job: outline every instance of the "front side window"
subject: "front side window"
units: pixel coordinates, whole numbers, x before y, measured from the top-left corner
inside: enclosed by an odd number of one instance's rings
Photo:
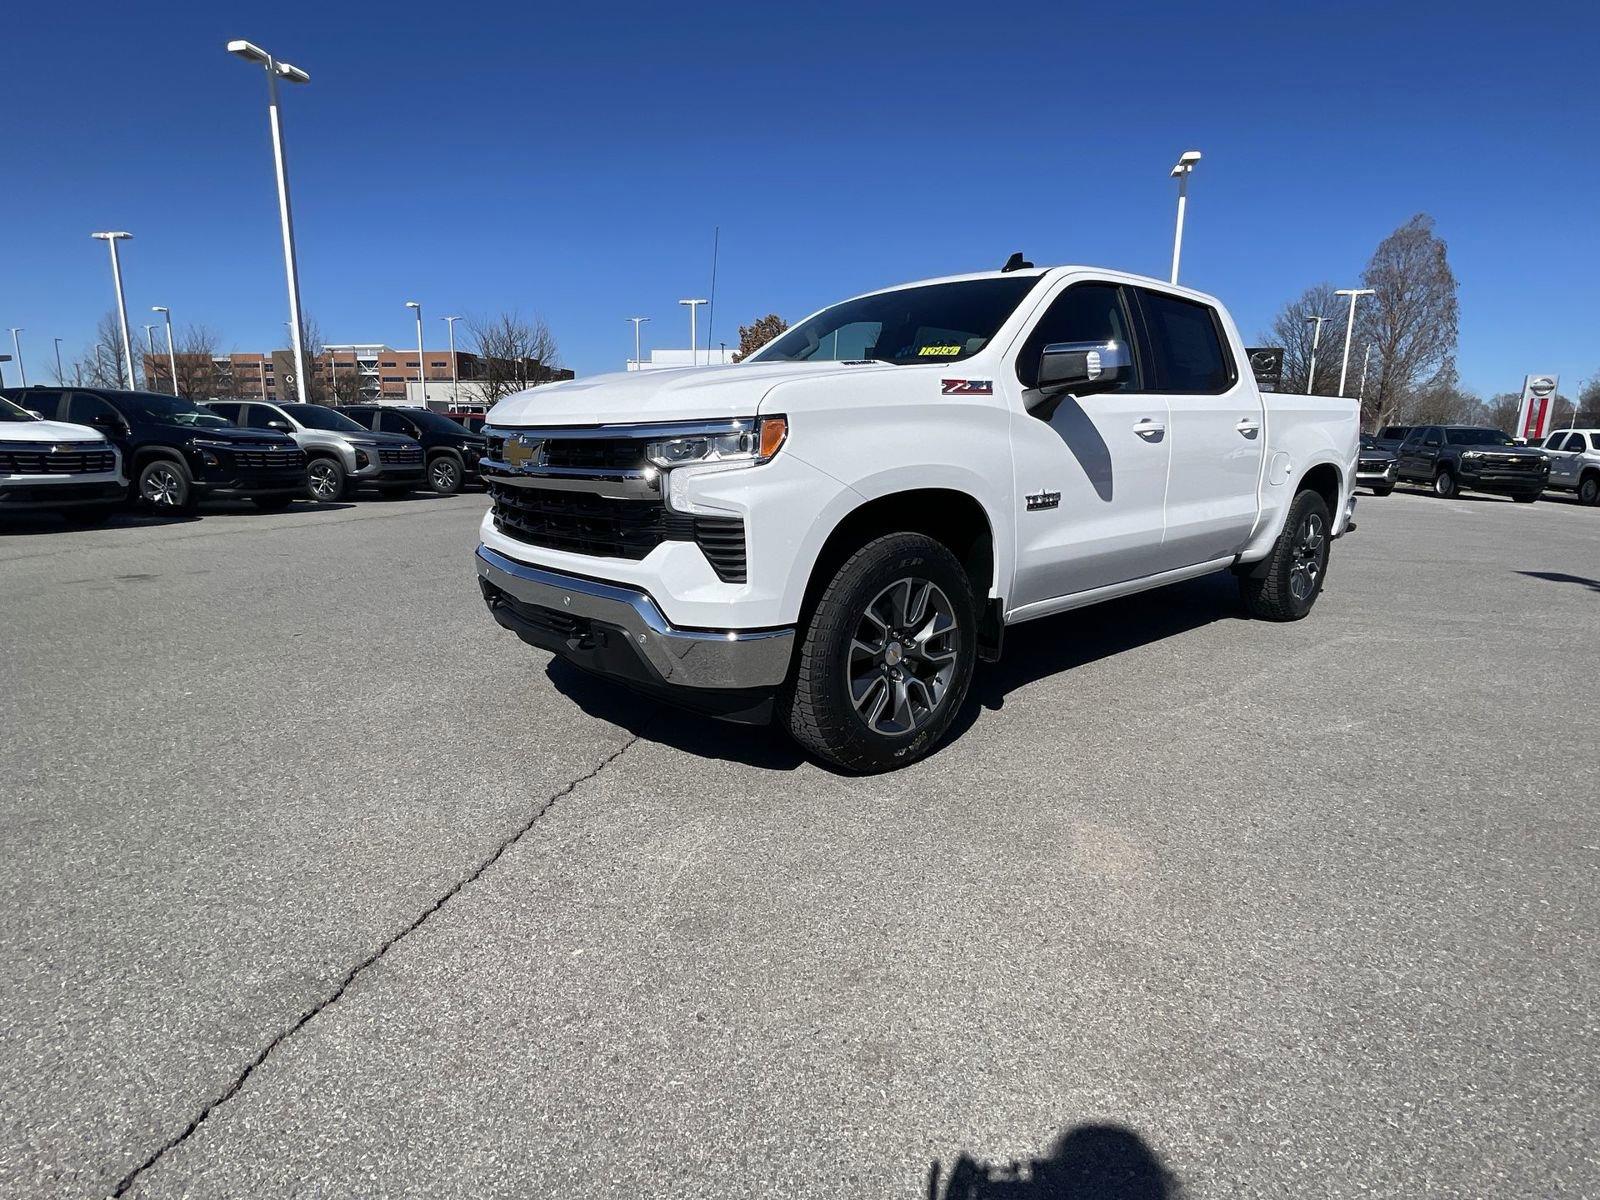
[[[416,437],[420,435],[420,430],[404,416],[392,410],[381,411],[379,427],[382,431],[401,434],[408,436]]]
[[[1434,447],[1442,445],[1443,441],[1442,435],[1440,429],[1430,427],[1425,430],[1423,437],[1423,444],[1427,446]]]
[[[68,403],[67,418],[69,422],[80,424],[92,424],[97,420],[120,419],[119,415],[113,407],[100,397],[85,393],[73,393]]]
[[[297,404],[289,407],[287,411],[300,426],[309,429],[342,432],[367,432],[364,428],[343,414],[324,406],[312,404]]]
[[[1156,372],[1155,388],[1163,392],[1182,394],[1219,394],[1231,388],[1235,378],[1231,358],[1224,347],[1216,314],[1209,306],[1179,297],[1139,288],[1140,300]]]
[[[285,418],[274,408],[261,404],[251,404],[246,407],[244,423],[246,427],[255,429],[266,430],[271,428],[271,423],[275,421],[281,424],[287,424]]]
[[[1038,275],[1008,275],[898,289],[861,297],[832,306],[796,325],[747,361],[753,362],[874,360],[899,365],[946,363],[966,358],[983,349],[1038,281]]]
[[[1016,368],[1018,378],[1025,388],[1036,387],[1042,352],[1047,345],[1071,342],[1117,342],[1131,346],[1128,318],[1120,287],[1112,284],[1087,283],[1071,286],[1054,300],[1034,327],[1019,352]],[[1127,378],[1109,391],[1139,391],[1136,368]]]

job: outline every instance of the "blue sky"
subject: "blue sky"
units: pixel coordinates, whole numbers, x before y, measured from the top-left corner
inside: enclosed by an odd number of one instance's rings
[[[1461,283],[1461,376],[1483,394],[1518,388],[1526,371],[1559,371],[1566,392],[1600,369],[1600,108],[1593,77],[1600,15],[1580,4],[1139,5],[603,5],[354,6],[284,2],[271,5],[26,5],[6,19],[7,134],[0,202],[0,327],[21,325],[31,380],[52,377],[52,337],[73,356],[112,301],[107,255],[92,229],[131,229],[123,258],[131,321],[143,324],[153,303],[217,329],[226,350],[283,344],[286,310],[261,71],[223,52],[227,38],[247,37],[311,72],[311,85],[284,89],[304,302],[329,341],[415,341],[404,300],[423,301],[430,345],[444,343],[440,314],[515,309],[545,316],[580,375],[618,368],[631,350],[630,314],[651,315],[645,346],[688,344],[682,297],[708,294],[712,227],[722,227],[714,340],[736,341],[736,324],[774,310],[792,319],[843,295],[902,280],[998,265],[1017,248],[1039,263],[1084,262],[1165,275],[1176,194],[1166,171],[1186,147],[1206,155],[1193,179],[1182,281],[1220,295],[1252,338],[1282,302],[1319,280],[1350,286],[1379,239],[1418,210],[1434,214]]]

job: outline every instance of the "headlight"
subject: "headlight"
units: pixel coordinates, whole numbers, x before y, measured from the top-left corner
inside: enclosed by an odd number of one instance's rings
[[[687,426],[681,435],[665,437],[647,444],[645,454],[647,460],[664,470],[686,465],[721,464],[732,466],[754,465],[767,462],[778,453],[787,435],[787,420],[783,415],[759,418],[746,418],[712,426],[702,423]]]
[[[1464,451],[1461,457],[1464,459],[1476,459],[1482,457],[1481,452],[1473,450]]]

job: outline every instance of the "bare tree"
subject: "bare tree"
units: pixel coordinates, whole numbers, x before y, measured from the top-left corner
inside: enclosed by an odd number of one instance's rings
[[[1332,284],[1322,283],[1306,290],[1298,299],[1285,304],[1260,344],[1283,347],[1284,353],[1283,368],[1279,386],[1284,392],[1305,393],[1311,364],[1313,341],[1317,339],[1315,317],[1323,318],[1315,356],[1316,377],[1309,390],[1322,396],[1336,393],[1344,346],[1345,318],[1348,301],[1336,295]]]
[[[1520,408],[1520,393],[1507,392],[1495,395],[1483,404],[1481,418],[1487,424],[1509,434],[1514,433]]]
[[[117,389],[130,387],[124,368],[123,347],[118,314],[113,310],[107,312],[98,322],[94,342],[72,363],[68,373],[76,383],[102,388]]]
[[[1446,243],[1435,234],[1433,218],[1419,213],[1381,242],[1363,273],[1363,283],[1376,293],[1363,301],[1358,315],[1359,343],[1370,342],[1373,347],[1372,369],[1363,418],[1374,428],[1406,408],[1420,388],[1453,371],[1452,361],[1458,338],[1458,283],[1448,263]]]
[[[469,317],[468,327],[479,362],[480,379],[486,401],[491,405],[506,396],[550,381],[559,365],[559,353],[554,336],[542,318],[525,319],[513,311],[490,318]]]
[[[1580,412],[1591,413],[1600,412],[1600,372],[1597,372],[1582,382],[1577,399],[1577,407]]]
[[[1453,360],[1447,360],[1446,364],[1433,378],[1409,395],[1400,411],[1407,424],[1448,424],[1469,423],[1478,419],[1485,407],[1481,399],[1461,387]]]
[[[739,330],[739,348],[733,357],[733,362],[740,362],[786,331],[789,323],[775,313],[758,319],[748,326],[740,325]]]

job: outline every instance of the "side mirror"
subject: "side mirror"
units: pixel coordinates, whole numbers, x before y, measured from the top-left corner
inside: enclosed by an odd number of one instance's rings
[[[284,433],[288,433],[292,432],[291,426],[287,422],[279,420],[269,420],[266,424],[266,428]]]
[[[125,426],[120,417],[111,413],[100,413],[90,417],[89,424],[93,427],[114,435],[121,435],[125,430]]]
[[[1128,378],[1132,368],[1131,353],[1126,343],[1113,340],[1104,342],[1087,341],[1049,344],[1042,349],[1037,381],[1038,390],[1048,392],[1069,391],[1079,395],[1111,390]]]

